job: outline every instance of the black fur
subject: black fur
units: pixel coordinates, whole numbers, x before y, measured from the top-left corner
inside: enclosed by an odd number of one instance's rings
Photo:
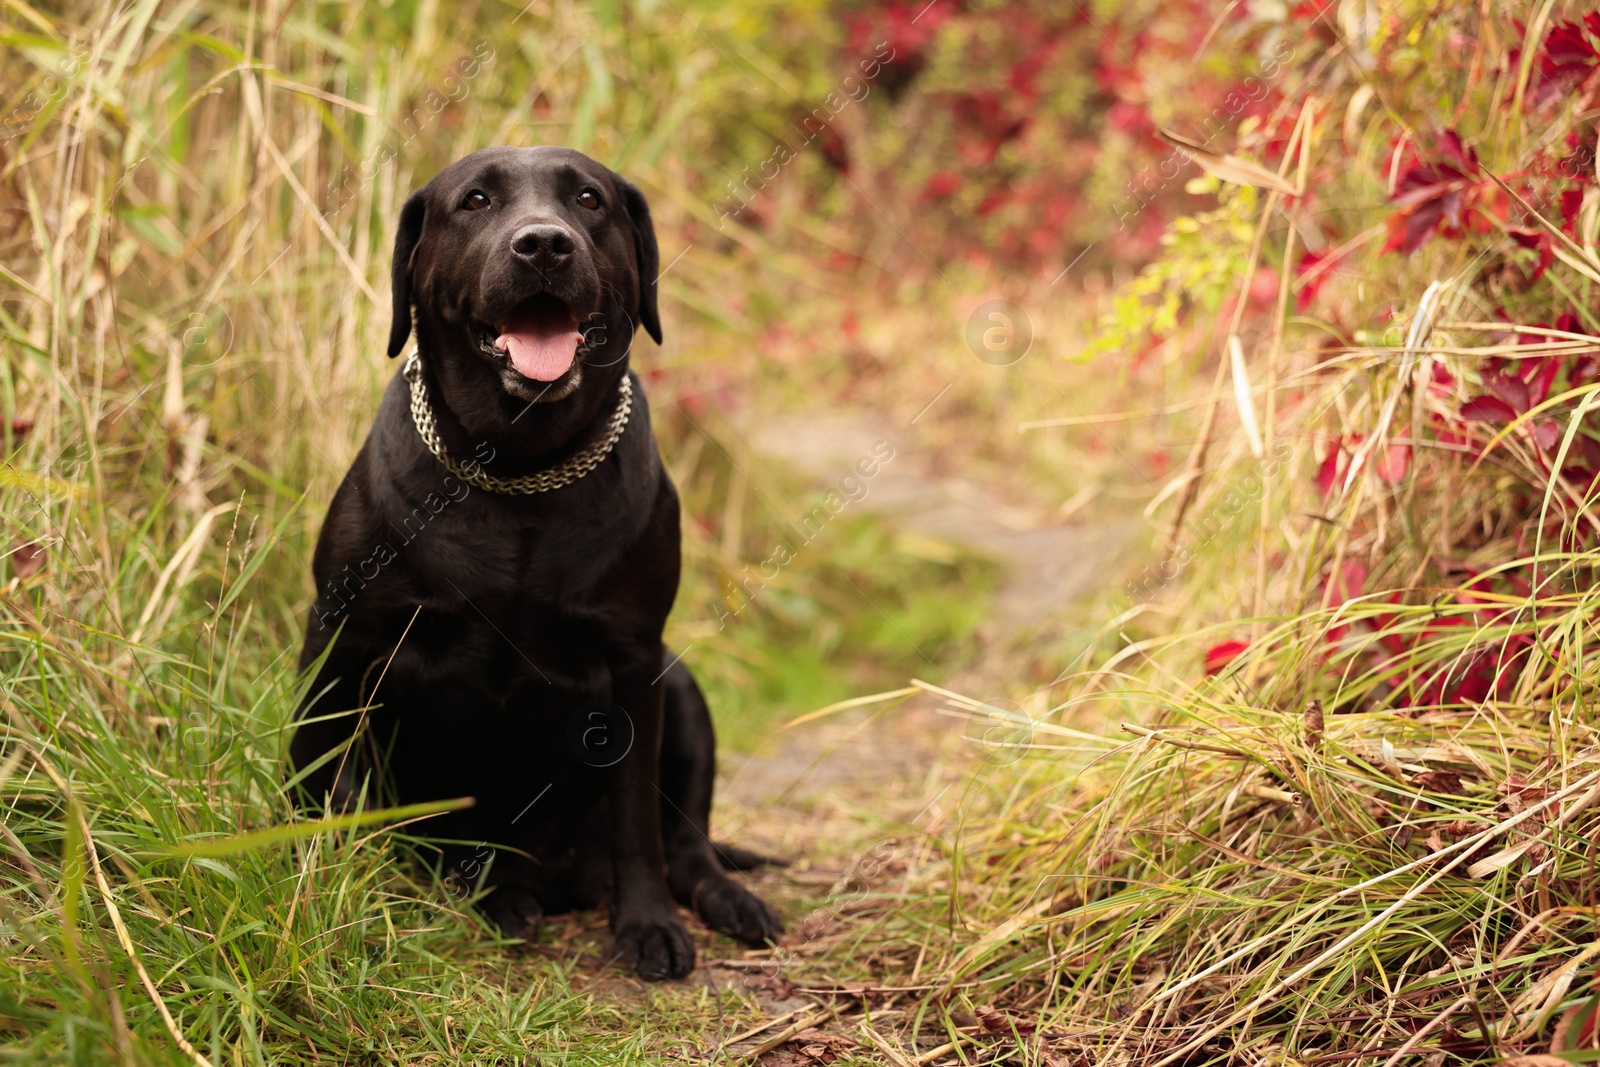
[[[693,967],[694,951],[675,904],[693,908],[707,924],[754,945],[775,937],[782,927],[770,907],[725,874],[761,859],[708,838],[715,741],[706,704],[688,669],[662,646],[662,628],[676,594],[680,560],[678,498],[657,453],[641,383],[634,377],[634,413],[611,454],[585,478],[555,491],[518,497],[471,488],[431,456],[411,422],[406,381],[395,375],[369,436],[331,504],[315,553],[316,600],[300,662],[304,670],[324,656],[289,752],[311,803],[343,807],[378,790],[404,803],[471,795],[476,805],[424,824],[445,846],[444,864],[457,879],[492,888],[484,908],[510,936],[528,936],[542,913],[606,904],[619,954],[646,976],[683,976]],[[445,169],[402,207],[395,245],[390,356],[401,353],[415,324],[431,405],[450,456],[500,478],[551,467],[601,435],[614,407],[636,324],[661,340],[655,282],[660,262],[647,204],[638,189],[578,152],[557,148],[479,151]],[[523,378],[483,338],[516,304],[541,291],[565,301],[585,329],[585,344],[573,369],[551,384]],[[574,251],[556,266],[510,254],[510,235],[534,224],[566,228]],[[491,199],[489,209],[465,211],[462,198],[476,189]],[[579,204],[586,191],[598,195],[598,209]]]

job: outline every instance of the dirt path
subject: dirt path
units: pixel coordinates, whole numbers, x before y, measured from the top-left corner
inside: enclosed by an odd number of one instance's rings
[[[931,693],[886,711],[849,711],[784,732],[765,753],[723,755],[718,787],[717,835],[794,859],[792,867],[753,872],[753,885],[786,912],[791,933],[776,956],[794,962],[823,953],[816,931],[830,924],[828,908],[811,909],[845,891],[853,858],[908,827],[931,832],[959,815],[959,782],[996,751],[973,736],[982,732]],[[949,458],[907,428],[894,441],[895,456],[869,480],[866,495],[851,505],[883,515],[898,531],[962,546],[993,558],[1005,568],[987,629],[997,635],[1048,630],[1055,618],[1105,587],[1119,572],[1136,524],[1129,517],[1062,522],[1053,502],[1031,501],[1019,487],[994,485],[951,470]],[[757,456],[789,465],[821,489],[831,488],[883,439],[886,420],[867,413],[770,415],[742,429]],[[822,1001],[804,991],[807,978],[818,980],[816,966],[779,966],[769,951],[739,953],[723,940],[702,940],[703,964],[691,981],[713,992],[736,988],[754,994],[771,1029],[736,1046],[743,1053],[782,1030],[786,1013],[811,1013]],[[1000,656],[984,656],[981,668],[946,672],[930,663],[926,679],[957,693],[991,701],[1004,692],[1008,666]],[[825,1023],[805,1037],[757,1058],[764,1067],[801,1067],[832,1061],[832,1052],[816,1038],[853,1042],[851,1027]],[[696,1039],[696,1055],[708,1055],[739,1030],[720,1026],[716,1043]]]
[[[1048,505],[1026,498],[1020,488],[986,483],[960,473],[940,472],[949,462],[909,428],[894,440],[895,455],[867,483],[866,495],[855,506],[881,514],[902,531],[968,547],[1001,562],[1005,571],[993,601],[992,628],[1000,633],[1048,626],[1054,617],[1104,587],[1117,573],[1135,524],[1126,518],[1087,522],[1062,522]],[[867,725],[868,712],[847,714],[790,731],[770,754],[726,757],[720,791],[735,819],[778,802],[812,815],[868,803],[882,815],[918,809],[943,782],[981,752],[981,745],[964,739],[970,725],[939,711],[940,700],[919,698]],[[757,455],[787,464],[823,488],[832,486],[883,438],[886,420],[868,414],[808,413],[765,416],[742,429]],[[1002,692],[1003,678],[992,676],[993,668],[947,674],[931,663],[924,677],[935,684],[985,701]],[[814,832],[811,827],[795,826],[793,845]]]

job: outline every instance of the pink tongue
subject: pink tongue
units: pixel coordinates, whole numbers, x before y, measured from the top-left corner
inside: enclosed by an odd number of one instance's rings
[[[495,347],[508,353],[513,365],[519,373],[528,378],[541,381],[555,381],[570,368],[583,338],[575,320],[565,308],[557,304],[538,301],[534,308],[517,312],[494,342]]]

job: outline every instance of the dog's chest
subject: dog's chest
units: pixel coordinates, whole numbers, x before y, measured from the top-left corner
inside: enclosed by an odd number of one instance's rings
[[[612,494],[588,494],[574,501],[537,501],[499,496],[476,490],[439,511],[422,531],[406,540],[402,551],[425,599],[462,597],[477,605],[493,605],[513,614],[541,606],[576,615],[605,610],[603,589],[637,543],[641,532],[640,509]]]
[[[596,587],[617,562],[603,530],[584,530],[581,524],[570,522],[537,523],[475,522],[467,519],[419,553],[419,572],[431,584],[441,584],[477,601],[523,607],[539,603],[563,605],[570,610],[581,610],[589,603]]]

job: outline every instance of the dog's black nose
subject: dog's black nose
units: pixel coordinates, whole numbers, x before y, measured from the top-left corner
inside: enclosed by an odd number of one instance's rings
[[[513,235],[510,248],[519,257],[541,267],[557,267],[563,265],[575,250],[575,244],[571,232],[564,227],[556,224],[539,223],[522,226]]]

